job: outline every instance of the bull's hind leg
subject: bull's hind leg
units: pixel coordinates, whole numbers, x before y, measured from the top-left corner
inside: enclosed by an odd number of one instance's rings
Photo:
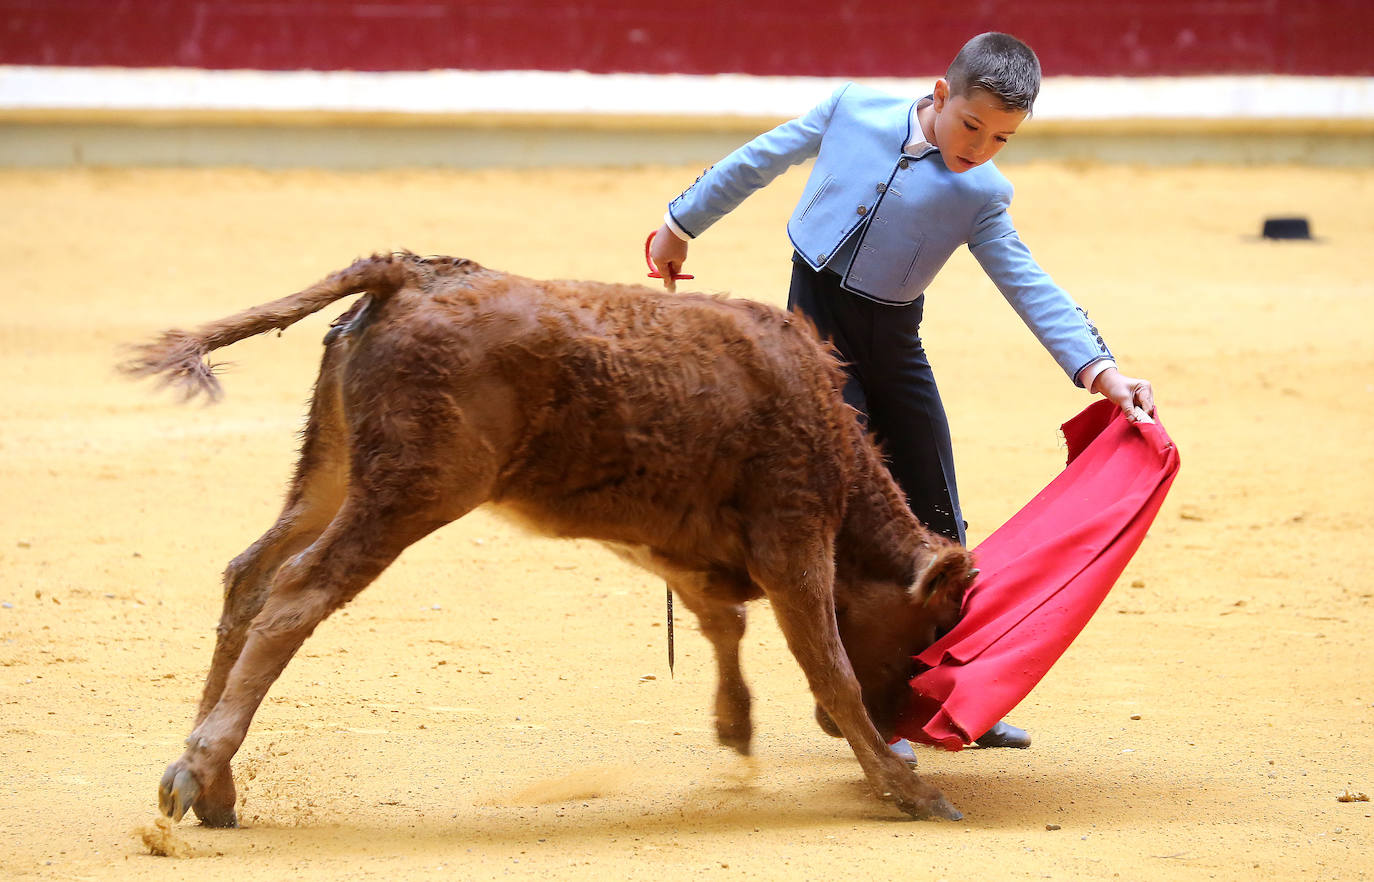
[[[697,616],[703,633],[712,644],[717,662],[718,678],[715,702],[715,721],[718,741],[744,755],[750,755],[753,729],[751,718],[751,696],[743,677],[740,665],[740,644],[747,624],[744,604],[728,598],[744,596],[738,587],[722,583],[714,576],[701,576],[696,578],[674,577],[669,584],[688,608]]]
[[[229,762],[243,741],[256,709],[293,655],[321,621],[367,586],[406,547],[451,519],[407,513],[400,497],[388,499],[349,497],[321,538],[278,569],[260,613],[254,618],[236,662],[229,672],[219,699],[193,730],[185,753],[166,770],[159,787],[159,802],[162,812],[179,821],[189,807],[208,826],[235,826],[235,793]]]
[[[299,462],[280,517],[266,533],[227,565],[224,575],[224,600],[215,649],[194,723],[198,726],[218,701],[230,670],[242,651],[249,625],[262,608],[275,574],[283,562],[311,545],[323,532],[338,511],[347,490],[349,458],[346,427],[340,403],[337,364],[340,359],[340,343],[326,349],[303,437]]]
[[[833,598],[833,540],[805,533],[803,528],[753,537],[754,558],[750,569],[768,597],[789,647],[803,670],[815,698],[848,741],[871,784],[879,794],[913,817],[962,817],[937,788],[923,781],[890,751],[872,723],[863,704],[861,691],[838,633]]]

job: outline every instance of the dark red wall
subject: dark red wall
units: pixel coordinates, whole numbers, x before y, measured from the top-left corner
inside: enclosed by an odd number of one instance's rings
[[[767,75],[918,76],[940,71],[965,39],[983,30],[1006,30],[1032,43],[1050,75],[1174,75],[1215,73],[1374,74],[1374,0],[974,0],[858,2],[854,0],[643,0],[639,2],[522,0],[463,2],[456,0],[0,0],[0,63],[90,66],[353,70],[526,69],[699,74],[733,72]],[[662,15],[664,10],[679,9],[676,21]]]

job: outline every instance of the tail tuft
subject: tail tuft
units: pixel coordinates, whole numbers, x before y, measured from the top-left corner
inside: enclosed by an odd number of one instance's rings
[[[210,352],[270,330],[282,330],[344,297],[365,292],[376,305],[410,284],[424,292],[438,277],[475,272],[481,268],[469,261],[452,258],[420,258],[406,251],[398,255],[376,255],[358,260],[346,268],[301,291],[209,323],[194,331],[168,330],[153,342],[132,348],[132,356],[119,367],[124,374],[137,377],[150,376],[180,390],[183,401],[202,395],[215,402],[223,393],[215,375],[216,367],[205,360]]]
[[[222,386],[215,375],[220,365],[207,362],[208,347],[196,336],[181,330],[170,330],[152,342],[130,347],[131,356],[117,367],[119,371],[131,377],[156,377],[160,387],[171,387],[177,390],[183,402],[189,402],[204,394],[210,403],[217,402],[222,396]]]

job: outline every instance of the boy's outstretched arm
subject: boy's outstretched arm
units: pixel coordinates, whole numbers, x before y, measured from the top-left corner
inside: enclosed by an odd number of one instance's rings
[[[670,292],[675,292],[676,286],[674,274],[680,272],[688,254],[688,241],[680,238],[665,222],[653,237],[650,247],[649,256],[656,270],[661,274],[665,288]]]
[[[1155,411],[1152,386],[1149,381],[1125,376],[1116,367],[1109,367],[1100,372],[1093,381],[1091,391],[1102,395],[1116,404],[1126,415],[1128,419],[1135,421],[1134,409],[1138,406],[1147,414],[1153,415]]]
[[[664,224],[655,236],[649,252],[650,260],[661,275],[668,291],[676,290],[671,271],[680,271],[687,255],[687,240],[698,236],[754,192],[768,184],[789,168],[817,155],[823,135],[840,99],[853,83],[845,83],[837,88],[829,97],[804,114],[754,138],[710,167],[685,191],[670,202]]]

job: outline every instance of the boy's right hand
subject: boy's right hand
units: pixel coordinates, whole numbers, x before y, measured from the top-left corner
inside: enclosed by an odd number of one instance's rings
[[[1152,386],[1149,381],[1130,377],[1121,374],[1117,368],[1110,367],[1100,372],[1093,383],[1093,390],[1115,403],[1132,422],[1142,421],[1140,418],[1142,414],[1148,418],[1156,412]]]
[[[688,242],[681,239],[664,223],[659,229],[651,241],[649,253],[650,259],[656,270],[662,275],[664,286],[669,292],[675,292],[676,288],[675,274],[680,274],[688,253]]]

